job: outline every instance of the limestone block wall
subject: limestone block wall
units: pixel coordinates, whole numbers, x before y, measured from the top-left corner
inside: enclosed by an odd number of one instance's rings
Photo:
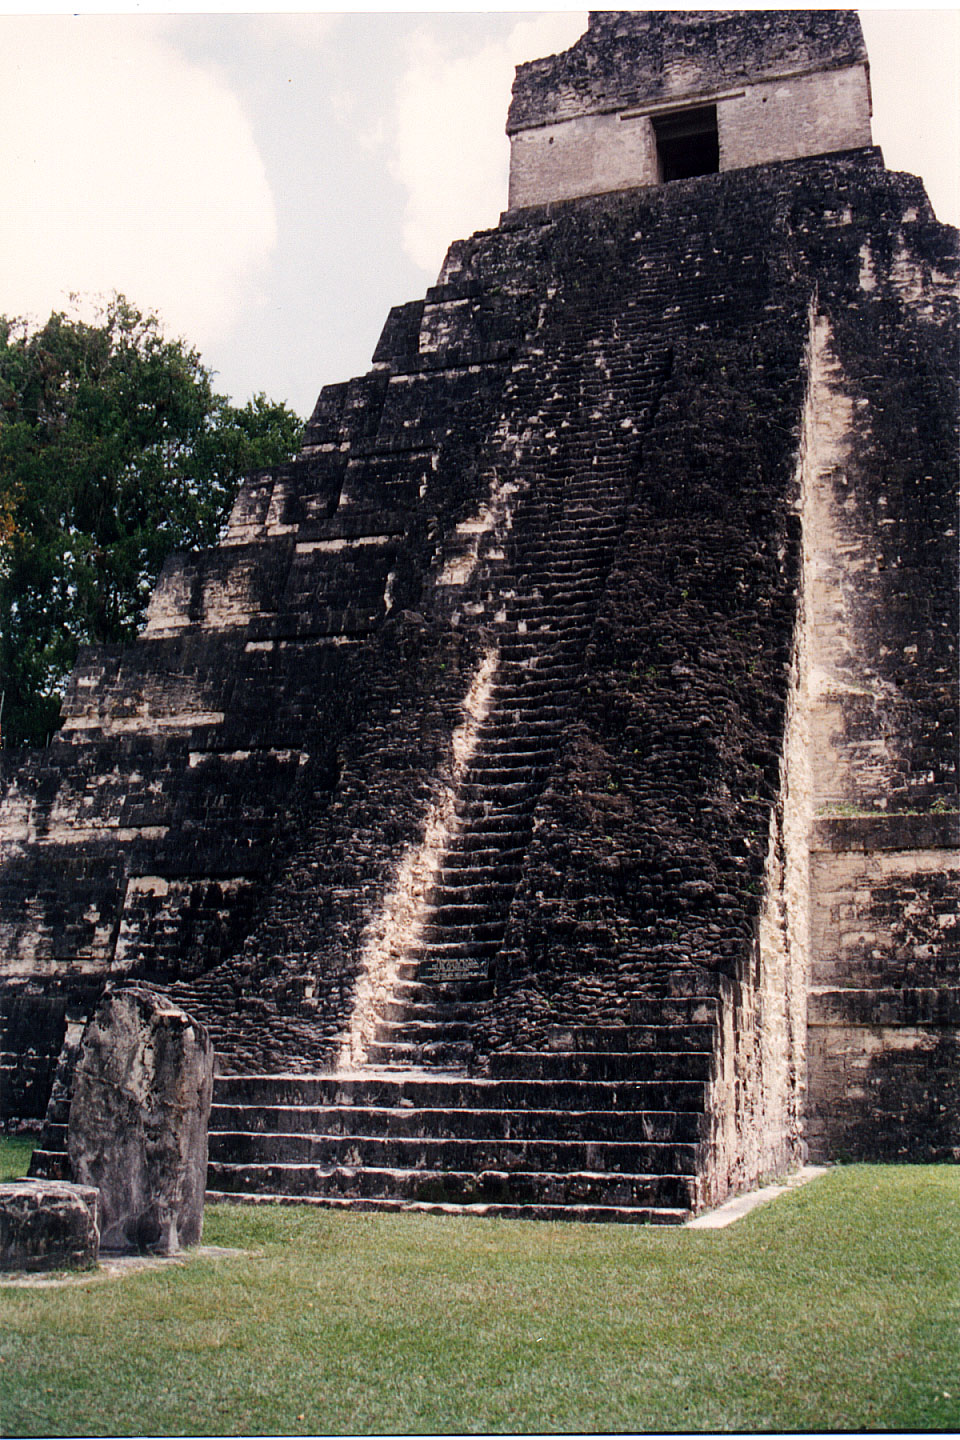
[[[586,115],[521,131],[511,136],[508,208],[515,209],[641,185],[652,185],[658,182],[656,139],[649,115],[629,116],[617,112]]]
[[[740,958],[732,977],[724,977],[722,1023],[718,1049],[718,1070],[710,1098],[714,1142],[712,1198],[717,1201],[791,1169],[807,1158],[806,1088],[808,1056],[807,1004],[811,963],[809,830],[811,811],[809,708],[805,702],[806,642],[801,592],[795,649],[791,666],[777,804],[771,814],[761,907],[754,945]]]
[[[808,1017],[810,1093],[806,1130],[813,1157],[960,1160],[957,1118],[960,1095],[960,826],[956,815],[899,815],[821,819],[815,823],[811,849],[813,959]]]
[[[885,246],[861,245],[858,272],[860,322],[869,330],[899,308],[907,341],[893,357],[878,346],[868,363],[847,308],[838,337],[822,314],[814,324],[803,493],[807,707],[811,740],[810,925],[806,1136],[812,1158],[960,1159],[960,1124],[957,1107],[960,1009],[960,863],[956,779],[957,655],[956,643],[957,461],[955,367],[938,370],[942,401],[931,406],[931,380],[949,329],[940,329],[953,298],[955,258],[926,256],[915,209],[908,206]],[[884,394],[876,382],[889,364],[892,372]]]
[[[717,102],[721,170],[740,168],[803,156],[870,146],[872,142],[869,79],[865,64],[807,74],[791,75],[745,87],[741,94]]]
[[[511,209],[631,187],[662,183],[654,123],[659,117],[710,103],[716,108],[720,172],[792,158],[871,146],[871,106],[868,75],[865,64],[811,74],[791,75],[734,90],[693,93],[650,108],[634,107],[580,116],[519,131],[511,136],[509,203]]]

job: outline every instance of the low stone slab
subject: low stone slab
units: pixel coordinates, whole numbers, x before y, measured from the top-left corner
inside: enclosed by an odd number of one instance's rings
[[[99,1191],[94,1187],[63,1182],[28,1179],[0,1184],[0,1270],[43,1271],[57,1269],[81,1269],[95,1267],[98,1261],[100,1239],[99,1216]]]
[[[213,1084],[213,1047],[204,1028],[162,995],[140,984],[107,991],[84,1033],[73,1086],[68,1129],[69,1156],[75,1179],[100,1189],[102,1213],[101,1249],[105,1252],[170,1254],[200,1242],[207,1167],[207,1131]]]

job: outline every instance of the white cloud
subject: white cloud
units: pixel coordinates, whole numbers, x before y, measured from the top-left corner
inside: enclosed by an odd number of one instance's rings
[[[421,34],[415,41],[397,92],[391,170],[408,192],[404,223],[404,246],[410,260],[435,275],[451,242],[479,228],[495,225],[506,204],[509,146],[503,131],[516,64],[568,48],[586,28],[586,12],[560,12],[517,23],[505,41],[486,45],[468,56],[450,57],[429,35]]]
[[[229,332],[244,293],[276,242],[276,224],[272,197],[253,134],[235,96],[220,78],[181,57],[163,37],[163,23],[140,17],[0,17],[0,292],[0,312],[43,318],[71,292],[102,295],[118,289],[142,307],[159,310],[169,332],[181,333],[200,347]]]
[[[948,224],[960,224],[960,108],[957,104],[957,78],[960,73],[960,10],[954,9],[910,11],[901,9],[861,11],[860,15],[870,61],[874,109],[873,132],[888,167],[922,175],[937,217]]]
[[[327,41],[342,18],[338,15],[313,12],[301,13],[286,11],[273,13],[264,8],[249,18],[256,27],[262,44],[279,50],[285,46],[301,49],[317,48]],[[208,14],[212,7],[204,2],[203,10]],[[228,13],[237,7],[227,6]]]

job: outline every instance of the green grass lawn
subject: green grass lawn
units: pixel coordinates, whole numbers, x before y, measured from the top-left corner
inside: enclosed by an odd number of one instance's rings
[[[25,1176],[36,1141],[32,1138],[5,1137],[0,1140],[0,1182]]]
[[[204,1242],[247,1251],[240,1257],[203,1258],[110,1280],[88,1278],[59,1289],[0,1288],[0,1429],[7,1435],[663,1430],[924,1429],[960,1427],[960,1167],[842,1167],[720,1231],[597,1227],[414,1216],[367,1216],[294,1208],[207,1208]]]

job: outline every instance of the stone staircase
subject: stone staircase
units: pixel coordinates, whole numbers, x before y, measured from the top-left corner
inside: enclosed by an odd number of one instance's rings
[[[246,1203],[285,1201],[364,1210],[470,1214],[509,1218],[680,1224],[702,1203],[701,1180],[709,1147],[708,1091],[713,1075],[718,1012],[715,998],[679,997],[634,1002],[635,1024],[558,1030],[550,1052],[500,1052],[491,1058],[488,1075],[470,1077],[440,1070],[371,1068],[332,1075],[223,1076],[217,1079],[211,1121],[208,1200]]]
[[[503,942],[509,913],[531,837],[535,810],[555,758],[582,666],[582,657],[618,533],[616,520],[598,509],[605,502],[610,507],[610,484],[598,480],[567,491],[565,519],[556,522],[547,498],[541,495],[518,516],[518,527],[536,531],[536,540],[518,553],[499,612],[499,658],[488,714],[479,727],[474,753],[455,800],[455,820],[417,941],[400,964],[393,994],[382,1006],[365,1058],[373,1065],[469,1065],[473,1059],[472,1032],[480,1006],[491,998],[487,969]]]
[[[590,452],[593,435],[587,426],[580,444],[569,441],[563,467],[544,466],[536,483],[518,501],[511,517],[505,560],[494,565],[482,615],[496,639],[498,660],[487,714],[479,726],[472,757],[456,795],[452,828],[415,940],[398,965],[392,994],[378,1006],[373,1040],[365,1045],[366,1062],[380,1067],[433,1066],[472,1068],[475,1058],[472,1034],[492,996],[488,967],[500,949],[533,830],[534,814],[560,747],[583,670],[583,658],[618,541],[630,490],[620,454],[602,460]],[[646,361],[632,401],[639,411],[651,404],[665,364],[662,357]],[[560,370],[580,367],[561,355]]]

